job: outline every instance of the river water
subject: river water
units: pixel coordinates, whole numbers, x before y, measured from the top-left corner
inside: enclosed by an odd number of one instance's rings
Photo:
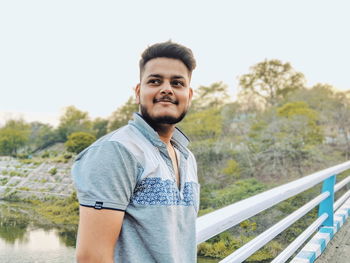
[[[0,263],[75,263],[75,257],[76,227],[58,226],[54,226],[49,222],[35,214],[30,206],[16,203],[0,202]],[[218,262],[218,260],[212,260],[204,258],[199,258],[197,263],[211,263]]]
[[[31,211],[30,207],[13,203],[1,202],[0,205],[0,263],[64,263],[75,262],[75,251],[74,247],[75,243],[76,229],[73,227],[62,227],[54,226],[48,222],[40,218]]]

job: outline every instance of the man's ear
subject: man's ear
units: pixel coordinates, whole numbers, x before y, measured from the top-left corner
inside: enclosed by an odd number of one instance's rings
[[[193,95],[193,89],[191,88],[189,88],[189,106],[191,106],[191,103]]]
[[[140,88],[140,83],[136,85],[135,90],[136,103],[139,104],[140,104],[140,90],[141,86]]]

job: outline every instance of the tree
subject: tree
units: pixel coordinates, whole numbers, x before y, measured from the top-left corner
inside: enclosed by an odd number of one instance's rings
[[[91,132],[92,125],[89,117],[88,112],[85,112],[81,111],[73,106],[67,106],[63,114],[60,118],[60,123],[58,127],[58,131],[60,138],[62,142],[66,141],[67,137],[74,132],[79,132],[77,131],[86,132]]]
[[[138,112],[139,107],[132,96],[131,96],[126,103],[113,112],[110,118],[108,125],[108,131],[112,131],[121,127],[127,124],[130,119],[132,119],[132,115],[134,112]]]
[[[261,103],[264,107],[277,105],[279,100],[285,97],[289,93],[304,87],[305,83],[304,75],[300,72],[296,72],[289,63],[284,63],[279,60],[273,59],[275,60],[266,60],[253,66],[250,73],[242,75],[239,80],[239,85],[241,89],[240,96],[243,97],[249,97],[253,96],[256,100],[257,103]]]
[[[348,160],[350,153],[350,100],[347,92],[341,92],[336,90],[333,86],[326,84],[315,84],[312,88],[299,90],[287,96],[289,101],[303,101],[309,104],[312,109],[317,111],[320,117],[319,120],[320,125],[324,127],[324,134],[326,139],[326,143],[336,145],[344,152],[345,160]]]
[[[303,175],[303,168],[307,162],[311,160],[315,161],[317,157],[317,148],[323,141],[322,127],[318,123],[319,117],[317,112],[312,109],[304,102],[290,102],[278,108],[271,108],[259,116],[251,126],[249,134],[249,140],[245,142],[249,149],[250,155],[253,165],[253,173],[259,172],[260,175],[270,175],[274,176],[287,175],[291,175],[297,171],[299,175]]]
[[[59,141],[59,138],[57,132],[51,125],[42,123],[40,122],[32,122],[28,125],[30,125],[29,146],[31,147],[31,151],[34,152],[45,148]]]
[[[101,137],[107,133],[108,121],[108,120],[101,118],[97,118],[93,120],[92,125],[92,129],[97,139]]]
[[[300,122],[301,126],[296,126],[296,131],[293,127],[293,131],[297,132],[296,136],[300,138],[303,142],[303,144],[307,144],[314,145],[320,143],[322,143],[323,137],[320,127],[317,122],[319,120],[319,116],[317,112],[309,107],[305,102],[292,102],[288,103],[277,109],[278,116],[283,117],[289,120],[289,121],[293,121]],[[286,132],[290,131],[290,127],[283,127],[286,128]]]
[[[220,109],[214,108],[210,108],[192,113],[187,116],[179,125],[189,137],[198,140],[203,140],[210,139],[215,140],[221,135],[222,131],[222,119]]]
[[[18,152],[19,149],[25,146],[28,141],[29,137],[30,129],[29,131],[29,126],[24,120],[20,119],[21,120],[10,120],[6,122],[4,126],[0,130],[0,154],[7,155],[11,155],[16,156]]]
[[[66,147],[69,152],[73,152],[78,154],[80,152],[93,143],[96,139],[97,138],[93,135],[85,132],[77,132],[70,134],[66,143],[65,144]]]
[[[209,86],[201,86],[197,89],[194,91],[195,95],[193,101],[192,100],[191,112],[193,112],[206,109],[220,107],[227,103],[229,99],[228,90],[228,86],[225,84],[221,82],[217,82],[215,83],[214,83]]]

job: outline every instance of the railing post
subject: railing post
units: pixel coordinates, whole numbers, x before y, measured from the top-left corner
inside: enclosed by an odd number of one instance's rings
[[[327,198],[320,203],[318,213],[318,217],[325,213],[329,215],[328,216],[327,219],[323,222],[322,226],[328,226],[333,227],[334,225],[334,212],[333,208],[334,202],[334,187],[336,179],[336,175],[334,175],[330,177],[323,181],[322,189],[322,193],[328,191],[330,194]]]

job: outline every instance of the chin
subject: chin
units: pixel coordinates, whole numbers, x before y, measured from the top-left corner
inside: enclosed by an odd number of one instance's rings
[[[153,112],[155,113],[148,112],[147,108],[145,107],[141,104],[141,113],[144,118],[148,123],[153,124],[175,124],[181,121],[185,116],[186,115],[186,111],[183,112],[179,114],[180,113],[174,113],[174,111],[170,112],[165,111],[159,112]]]

